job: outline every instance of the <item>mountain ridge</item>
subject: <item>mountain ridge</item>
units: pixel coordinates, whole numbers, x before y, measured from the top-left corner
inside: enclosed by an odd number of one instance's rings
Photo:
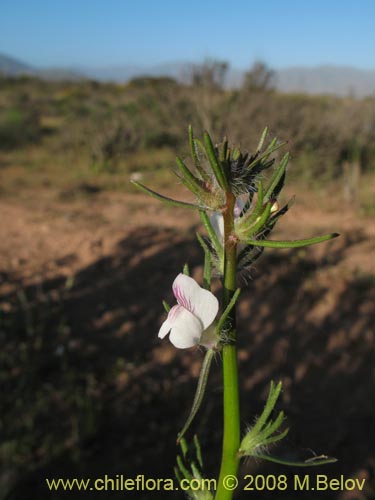
[[[0,74],[7,76],[33,76],[49,80],[77,80],[91,79],[106,82],[124,83],[134,78],[145,76],[155,77],[166,76],[172,77],[181,82],[186,82],[195,64],[186,62],[175,62],[146,66],[140,66],[132,64],[117,65],[104,67],[87,67],[83,66],[69,67],[39,68],[5,54],[0,54]],[[375,70],[362,69],[349,66],[339,66],[323,64],[315,67],[301,66],[296,66],[275,70],[275,88],[281,92],[289,93],[330,94],[341,96],[350,95],[360,98],[370,96],[375,96]],[[226,79],[226,88],[237,88],[241,86],[244,77],[245,71],[233,68],[229,68]]]

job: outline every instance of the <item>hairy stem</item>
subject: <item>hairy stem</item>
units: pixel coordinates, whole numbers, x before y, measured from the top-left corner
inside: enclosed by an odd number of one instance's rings
[[[239,460],[238,453],[240,442],[240,420],[237,351],[236,342],[236,314],[234,305],[223,328],[229,341],[224,344],[222,351],[223,365],[223,413],[224,421],[223,436],[222,459],[215,500],[231,500],[234,493],[225,487],[225,479],[229,476],[237,476]],[[233,230],[234,218],[233,213],[235,198],[232,193],[227,193],[227,205],[224,214],[224,230],[225,252],[223,303],[223,309],[227,307],[236,289],[236,243],[229,238]]]

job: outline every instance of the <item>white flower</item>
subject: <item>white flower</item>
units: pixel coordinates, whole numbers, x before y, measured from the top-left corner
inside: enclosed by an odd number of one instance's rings
[[[211,292],[200,287],[195,280],[190,277],[183,274],[179,274],[174,281],[172,286],[173,292],[178,304],[172,307],[168,314],[167,318],[162,325],[159,331],[158,337],[163,338],[170,332],[170,340],[173,345],[178,348],[188,348],[199,344],[208,347],[213,347],[217,342],[215,342],[214,332],[209,328],[216,316],[219,308],[218,300]]]

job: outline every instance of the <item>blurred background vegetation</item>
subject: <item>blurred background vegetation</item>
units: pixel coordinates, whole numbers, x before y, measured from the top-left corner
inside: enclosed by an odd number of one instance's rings
[[[340,178],[350,192],[355,189],[360,176],[374,168],[375,156],[375,106],[373,97],[361,99],[345,97],[281,94],[273,90],[273,72],[264,63],[256,63],[246,75],[241,89],[231,90],[223,89],[227,63],[208,59],[204,64],[193,67],[189,76],[190,84],[181,84],[170,78],[137,78],[125,84],[100,84],[94,81],[65,82],[50,82],[29,78],[0,78],[0,147],[3,163],[17,162],[23,154],[22,164],[42,170],[47,161],[50,168],[70,164],[73,158],[76,164],[72,172],[88,177],[100,172],[110,173],[162,169],[166,164],[165,158],[173,158],[175,152],[185,149],[186,124],[192,124],[198,136],[206,129],[215,137],[220,138],[229,133],[231,142],[250,148],[254,147],[260,132],[267,124],[271,134],[288,141],[293,157],[293,175],[310,182]],[[27,153],[29,147],[33,152],[33,161]],[[156,155],[149,154],[150,150],[157,151]]]
[[[259,62],[251,68],[239,90],[224,89],[225,63],[209,61],[193,68],[189,84],[181,84],[170,78],[137,78],[125,84],[99,83],[94,81],[52,82],[26,77],[0,79],[0,202],[23,205],[32,212],[42,200],[67,216],[67,226],[86,213],[89,231],[108,222],[91,204],[98,193],[116,193],[128,207],[130,217],[138,210],[146,219],[138,230],[127,226],[123,239],[118,238],[114,255],[101,254],[102,240],[92,242],[95,260],[79,270],[73,267],[75,256],[68,253],[58,265],[72,267],[73,272],[45,276],[40,270],[27,278],[18,269],[23,263],[17,247],[7,260],[16,264],[1,269],[1,428],[1,500],[64,499],[68,494],[47,492],[42,477],[70,477],[120,473],[170,477],[174,458],[174,435],[188,410],[198,366],[193,353],[175,353],[167,344],[161,349],[155,337],[161,312],[156,300],[170,296],[170,283],[188,256],[192,268],[199,272],[200,254],[191,234],[180,228],[156,228],[167,212],[152,207],[149,217],[142,195],[133,195],[129,179],[143,180],[157,189],[169,187],[175,154],[187,155],[187,124],[192,124],[198,137],[205,128],[218,140],[226,133],[232,142],[248,149],[255,147],[265,126],[287,144],[292,154],[290,175],[302,198],[312,190],[328,212],[339,214],[349,205],[356,220],[373,214],[372,172],[375,166],[375,99],[281,94],[273,89],[271,70]],[[258,402],[248,411],[259,411],[270,375],[286,379],[286,412],[294,423],[297,445],[314,442],[320,450],[346,457],[339,471],[368,473],[370,451],[361,440],[361,425],[369,429],[370,403],[365,385],[371,360],[368,348],[370,323],[369,296],[374,280],[358,266],[353,273],[338,272],[337,265],[357,243],[368,237],[357,227],[344,236],[342,245],[328,255],[297,252],[283,272],[284,261],[279,257],[265,259],[265,280],[257,282],[258,300],[246,296],[242,312],[244,332],[250,331],[257,316],[257,331],[274,356],[270,370],[263,372],[268,358],[255,340],[242,346],[242,363],[253,376],[244,387],[244,399]],[[331,285],[324,280],[318,287],[312,279],[324,270],[332,282],[341,282],[331,308],[315,322],[308,315]],[[302,332],[285,363],[277,357],[290,328]],[[313,388],[323,396],[304,428],[303,409]],[[325,424],[330,399],[339,393],[340,416]],[[211,413],[220,414],[220,393],[215,393],[202,418],[208,424]],[[328,332],[355,332],[340,340],[334,350],[324,336]],[[211,449],[220,446],[220,434],[203,435],[204,444]],[[342,380],[346,380],[357,395],[345,395]],[[348,437],[345,430],[355,424],[358,436]],[[286,297],[289,293],[302,306],[303,313]],[[208,456],[208,466],[215,470],[215,454]],[[83,205],[69,215],[69,207],[77,201]],[[266,312],[257,301],[267,296]],[[50,215],[48,210],[39,215],[46,224]],[[252,365],[246,352],[250,349],[256,360]],[[292,367],[305,360],[298,374]],[[359,418],[355,411],[361,404],[364,414]],[[346,359],[348,350],[352,350],[353,360]],[[316,375],[327,369],[324,380]],[[347,361],[341,373],[342,355]]]

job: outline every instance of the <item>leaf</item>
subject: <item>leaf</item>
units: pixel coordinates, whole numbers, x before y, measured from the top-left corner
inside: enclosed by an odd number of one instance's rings
[[[198,436],[195,434],[193,439],[196,452],[196,456],[201,469],[203,469],[203,461],[200,443],[199,442]]]
[[[251,235],[252,234],[256,234],[266,223],[270,215],[272,206],[272,202],[268,202],[263,211],[254,225],[250,226],[246,225],[246,226],[247,227],[241,228],[241,233],[249,231]]]
[[[182,180],[185,180],[184,184],[199,198],[202,198],[205,194],[205,192],[201,185],[201,181],[197,178],[192,173],[184,162],[180,157],[176,157],[176,163],[179,168],[182,175]]]
[[[191,203],[181,201],[170,198],[160,194],[154,191],[140,183],[136,181],[131,181],[132,184],[139,189],[149,195],[168,205],[175,206],[192,209],[205,210],[209,210],[209,207],[204,207]]]
[[[212,226],[208,216],[207,214],[204,210],[200,210],[199,213],[203,224],[207,232],[212,244],[215,251],[218,256],[220,261],[222,261],[224,256],[224,252],[222,243],[218,240],[218,238]]]
[[[254,246],[274,248],[285,248],[283,249],[292,248],[297,248],[311,245],[316,244],[333,239],[341,235],[337,233],[332,233],[321,236],[308,239],[285,241],[259,240],[253,240],[251,239],[246,241],[247,244]]]
[[[275,171],[265,192],[264,199],[266,202],[271,198],[277,197],[281,190],[285,179],[285,175],[286,167],[288,163],[289,159],[289,153],[286,153],[281,161],[279,166]]]
[[[273,139],[268,147],[265,152],[258,156],[247,166],[247,170],[249,171],[251,170],[263,160],[265,160],[274,152],[287,144],[286,142],[281,143],[277,144],[277,140]]]
[[[288,434],[289,430],[289,427],[282,432],[281,433],[274,436],[268,438],[262,442],[262,445],[266,446],[273,443],[277,442],[281,440]]]
[[[185,434],[190,426],[202,403],[206,387],[212,360],[214,355],[214,349],[209,349],[206,353],[201,369],[198,381],[198,383],[195,395],[190,413],[182,429],[178,434],[177,443],[179,443],[182,438]]]
[[[256,453],[255,456],[262,459],[279,464],[290,466],[299,467],[307,467],[318,466],[337,462],[337,459],[333,457],[329,457],[324,455],[319,457],[314,457],[305,461],[295,461],[285,460],[281,458],[263,454]]]
[[[266,403],[265,407],[261,415],[254,426],[250,432],[254,434],[259,432],[265,424],[275,405],[279,396],[281,391],[282,385],[281,381],[275,386],[274,382],[271,381],[269,394]]]
[[[200,163],[197,152],[196,145],[194,138],[193,129],[191,125],[189,125],[188,129],[189,137],[189,141],[191,156],[193,160],[195,165],[200,165]]]
[[[217,157],[210,135],[206,131],[204,134],[204,139],[205,149],[213,171],[217,180],[219,184],[223,190],[228,190],[228,182],[221,164]]]
[[[211,290],[211,276],[212,272],[211,265],[211,259],[212,259],[210,250],[209,249],[202,237],[201,237],[199,233],[196,233],[197,238],[203,249],[204,253],[204,258],[203,281],[203,287],[208,290]]]
[[[264,142],[268,133],[268,127],[265,127],[265,128],[262,133],[260,140],[256,149],[257,152],[260,152],[263,147]]]
[[[219,335],[223,327],[228,316],[235,305],[238,298],[240,294],[241,290],[239,287],[234,293],[226,308],[225,309],[218,322],[216,329]]]

